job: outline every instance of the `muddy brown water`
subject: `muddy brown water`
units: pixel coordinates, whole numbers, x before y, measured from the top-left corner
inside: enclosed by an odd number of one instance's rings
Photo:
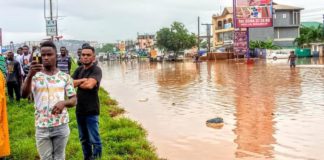
[[[174,63],[153,63],[135,60],[126,62],[107,62],[99,64],[103,71],[102,85],[127,111],[127,116],[141,124],[148,132],[148,138],[157,149],[158,156],[172,160],[204,160],[261,159],[295,160],[324,159],[323,149],[324,145],[324,59],[305,59],[299,59],[295,69],[290,69],[286,60],[256,60],[254,64],[248,65],[239,61],[210,61],[197,64],[189,61]],[[205,122],[209,119],[221,116],[224,120],[224,126],[218,129],[207,127]]]

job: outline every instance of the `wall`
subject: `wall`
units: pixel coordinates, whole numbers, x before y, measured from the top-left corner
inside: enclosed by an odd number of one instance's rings
[[[274,38],[274,29],[273,27],[270,27],[266,28],[250,28],[249,31],[250,40],[256,41],[257,40],[264,41],[269,39],[273,40]]]
[[[277,28],[278,27],[274,28],[274,38],[276,39],[281,38],[279,39],[286,38],[291,38],[296,39],[294,38],[298,37],[298,27],[293,27]],[[279,34],[278,32],[279,30]]]
[[[273,16],[274,20],[273,23],[274,27],[289,26],[299,26],[300,24],[300,17],[301,16],[298,16],[298,20],[294,20],[298,22],[299,22],[298,24],[293,24],[293,12],[299,12],[299,15],[300,15],[300,11],[284,11],[278,10],[280,11],[276,11],[274,17]],[[284,17],[285,14],[285,19]]]
[[[276,41],[276,39],[273,43],[276,45],[283,47],[290,47],[294,46],[293,41]]]

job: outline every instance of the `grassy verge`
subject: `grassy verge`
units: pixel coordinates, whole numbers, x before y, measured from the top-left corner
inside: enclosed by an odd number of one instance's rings
[[[109,94],[102,88],[100,88],[99,93],[101,107],[100,114],[100,133],[103,146],[103,160],[153,160],[158,159],[154,147],[147,141],[145,130],[137,123],[127,118],[122,117],[116,118],[113,117],[124,112],[122,108],[118,107],[118,103],[114,100],[110,98]],[[27,100],[22,100],[19,105],[16,103],[8,103],[9,129],[10,133],[11,155],[8,159],[17,160],[30,160],[39,159],[35,143],[34,110],[33,103],[28,103]],[[66,151],[66,160],[79,160],[83,159],[81,146],[78,137],[78,132],[75,112],[75,108],[69,109],[70,122],[69,124],[71,132]]]

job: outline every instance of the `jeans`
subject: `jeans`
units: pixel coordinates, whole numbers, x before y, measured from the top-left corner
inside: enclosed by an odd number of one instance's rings
[[[14,97],[13,92],[14,90],[15,92],[16,99],[19,103],[21,95],[20,90],[20,84],[17,82],[7,82],[7,88],[10,101],[13,101]]]
[[[99,116],[97,115],[93,115],[85,116],[77,115],[77,121],[78,125],[79,137],[82,147],[84,158],[86,160],[98,158],[100,158],[102,153],[102,146],[99,133]]]
[[[70,132],[70,130],[68,124],[64,124],[56,127],[44,128],[36,128],[36,143],[38,152],[41,159],[42,160],[65,160],[65,150],[68,139]]]

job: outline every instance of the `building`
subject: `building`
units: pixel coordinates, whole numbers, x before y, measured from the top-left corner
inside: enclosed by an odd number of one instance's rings
[[[273,3],[273,8],[274,12],[273,17],[273,27],[261,28],[249,28],[249,36],[250,40],[257,40],[262,41],[269,40],[273,40],[274,44],[283,47],[290,47],[294,46],[293,42],[299,35],[301,22],[300,21],[300,12],[303,8]],[[233,44],[233,34],[234,30],[233,23],[233,7],[226,7],[223,11],[221,15],[216,15],[212,17],[213,29],[214,45],[213,43],[214,48],[217,48],[225,46],[229,44]]]
[[[225,7],[221,15],[214,15],[212,19],[213,29],[212,28],[213,38],[213,48],[217,48],[226,46],[227,45],[232,45],[233,43],[233,39],[234,33],[233,35],[234,30],[233,21],[233,8],[231,7]]]
[[[146,34],[144,35],[139,35],[137,36],[138,44],[139,49],[144,50],[148,49],[154,46],[155,44],[155,35]]]

